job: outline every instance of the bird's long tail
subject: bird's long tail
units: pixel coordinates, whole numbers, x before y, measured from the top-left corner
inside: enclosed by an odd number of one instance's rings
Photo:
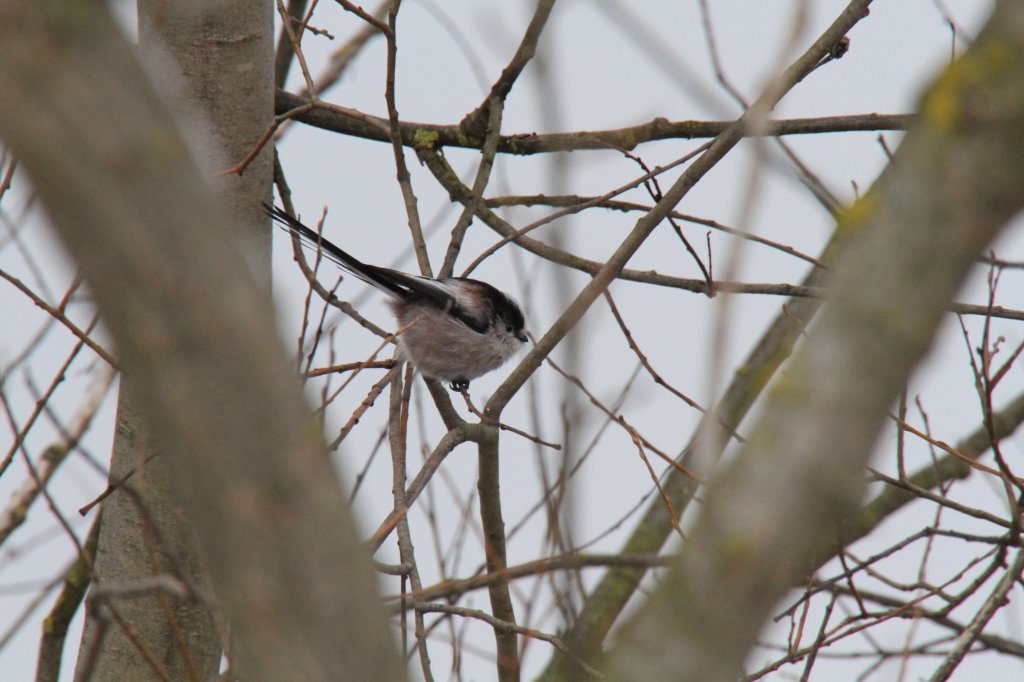
[[[387,269],[363,263],[340,248],[278,207],[263,203],[264,210],[275,222],[298,238],[304,246],[314,251],[319,250],[329,260],[359,278],[392,296],[403,299],[409,295],[408,289],[395,281],[395,272]]]

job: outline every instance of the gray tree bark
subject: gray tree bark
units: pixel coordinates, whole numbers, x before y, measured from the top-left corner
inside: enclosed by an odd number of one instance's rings
[[[214,192],[153,86],[102,3],[59,0],[13,0],[0,5],[0,137],[24,165],[39,196],[95,296],[153,446],[167,466],[172,495],[194,527],[217,600],[232,629],[234,674],[247,680],[402,679],[403,669],[377,598],[371,568],[324,452],[321,434],[305,406],[278,339],[264,281],[258,283],[232,231],[235,221]]]
[[[207,10],[143,1],[138,2],[140,47],[161,56],[167,53],[174,65],[166,64],[188,92],[181,113],[206,123],[204,133],[214,143],[200,147],[208,168],[224,167],[227,159],[242,158],[267,126],[273,100],[271,28],[274,20],[269,3],[219,2]],[[132,407],[131,388],[134,377],[124,377],[111,464],[112,480],[118,480],[133,470],[138,472],[125,489],[105,501],[96,561],[97,576],[103,583],[128,584],[144,580],[155,573],[172,574],[184,570],[190,584],[205,586],[198,551],[191,534],[189,520],[176,511],[169,486],[167,464],[147,446],[142,418]],[[222,648],[210,605],[153,591],[148,595],[113,600],[123,623],[112,624],[102,602],[89,607],[79,655],[78,678],[160,680],[165,673],[172,679],[211,680],[219,670]],[[235,175],[221,182],[222,193],[232,205],[238,225],[247,222],[249,247],[260,254],[259,269],[269,277],[269,234],[255,210],[270,194],[272,163],[270,150],[264,150],[241,177]],[[142,648],[166,670],[162,672],[141,652]]]
[[[1024,204],[1024,28],[1024,4],[1003,1],[969,50],[925,93],[919,124],[907,134],[892,163],[870,192],[841,217],[838,228],[845,242],[836,265],[832,293],[808,339],[771,392],[763,414],[738,460],[711,484],[699,519],[676,564],[639,615],[623,629],[621,647],[610,658],[613,679],[734,680],[776,602],[814,568],[816,558],[837,534],[842,519],[855,511],[863,493],[864,469],[887,413],[915,365],[928,349],[943,312],[979,253]]]
[[[205,588],[203,573],[188,519],[175,502],[166,466],[148,444],[142,417],[134,407],[128,380],[122,380],[111,465],[111,481],[119,481],[134,470],[132,477],[103,502],[100,535],[95,559],[93,585],[105,588],[139,585],[159,575],[171,576]],[[88,600],[75,680],[130,680],[144,682],[169,678],[173,680],[210,680],[218,674],[222,648],[210,606],[195,598],[184,598],[154,589],[139,594]],[[116,622],[110,607],[116,610]]]

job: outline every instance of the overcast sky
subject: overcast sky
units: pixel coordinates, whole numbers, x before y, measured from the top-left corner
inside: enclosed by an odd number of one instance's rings
[[[544,32],[537,55],[508,99],[502,129],[507,133],[613,129],[662,117],[672,120],[736,118],[743,110],[713,78],[698,1],[561,0]],[[814,73],[786,97],[773,115],[782,118],[912,112],[924,86],[978,31],[992,4],[975,0],[882,0],[852,32],[849,54]],[[480,0],[405,0],[399,24],[398,109],[403,120],[452,124],[476,107],[513,52],[533,11],[533,2]],[[296,207],[310,224],[328,210],[324,234],[366,262],[415,270],[390,146],[296,125],[288,128],[279,149]],[[710,404],[784,300],[768,296],[717,297],[619,282],[611,290],[645,355],[679,388],[703,405]],[[784,243],[816,256],[831,234],[834,220],[802,185],[775,146],[761,162],[746,142],[700,182],[677,209]],[[709,0],[714,35],[725,75],[747,101],[813,40],[846,4],[835,0],[764,2]],[[625,433],[609,431],[574,481],[574,539],[579,545],[599,536],[650,493],[651,479]],[[498,158],[488,194],[600,194],[640,176],[638,165],[612,150],[530,158]],[[25,212],[30,195],[23,175],[0,207],[0,266],[58,300],[74,273],[36,205]],[[40,585],[59,575],[73,554],[51,515],[38,503],[25,527],[0,549],[0,637],[38,593]],[[920,396],[939,438],[952,442],[978,426],[979,412],[959,326],[952,315],[910,393]],[[581,376],[592,393],[614,403],[637,365],[606,306],[599,302],[552,358]],[[507,247],[473,273],[521,299],[531,331],[542,334],[588,279],[582,273],[559,271]],[[877,133],[790,137],[786,142],[831,191],[846,202],[868,189],[887,159]],[[602,417],[552,370],[542,367],[503,418],[548,440],[562,441],[562,402],[569,400],[576,456],[602,427]],[[685,443],[700,414],[666,395],[643,376],[620,408],[633,425],[674,456]],[[505,434],[503,440],[502,498],[508,527],[516,525],[538,500],[541,468],[556,470],[561,455]],[[532,235],[594,260],[605,260],[640,214],[590,211],[552,223]],[[808,263],[711,232],[716,275],[746,282],[800,282]],[[384,117],[384,42],[371,41],[325,100]],[[435,268],[459,212],[411,152],[407,154]],[[461,532],[456,501],[473,499],[476,454],[466,445],[451,455],[436,486],[441,534]],[[282,338],[293,353],[305,290],[285,238],[275,240],[275,290]],[[0,281],[0,310],[4,311],[0,366],[6,367],[46,320],[20,292]],[[6,380],[14,411],[22,422],[34,403],[25,376],[45,386],[73,339],[56,329],[30,364]],[[50,488],[81,535],[89,526],[74,511],[102,489],[104,478],[77,455],[63,467]],[[303,46],[313,76],[322,72],[331,52],[362,26],[335,4],[323,3],[312,22],[335,38],[307,35]],[[628,267],[692,279],[701,275],[665,224],[631,261]],[[349,489],[381,435],[386,399],[380,400],[335,456]],[[46,599],[0,653],[0,678],[31,679]],[[391,508],[390,471],[381,453],[363,481],[356,508],[368,533]],[[330,312],[338,363],[364,359],[379,341]],[[326,434],[331,440],[380,375],[368,373],[354,383],[326,414]],[[92,375],[91,360],[74,366],[53,404],[65,419],[74,411]],[[383,327],[394,328],[377,293],[348,279],[338,293]],[[416,392],[410,439],[428,449],[443,432],[422,392]],[[99,461],[108,462],[115,401],[112,391],[83,447]],[[992,657],[965,661],[957,679],[1006,679],[1021,672],[1019,664]],[[534,518],[509,544],[509,564],[532,560],[540,552],[544,523]],[[649,167],[675,160],[702,143],[677,139],[634,149]],[[498,238],[478,222],[469,231],[457,272]],[[999,257],[1024,262],[1024,231],[1018,221],[995,245]],[[413,516],[425,585],[438,580],[422,516]],[[998,304],[1024,310],[1021,269],[1003,276]],[[985,484],[964,487],[971,503],[1005,513],[998,496]],[[445,156],[467,180],[480,157],[474,151],[448,150]],[[5,234],[15,223],[24,225],[23,242],[39,266],[38,278]],[[472,383],[478,407],[508,373],[507,367]],[[494,670],[485,659],[466,653],[465,679],[488,679]],[[632,525],[629,521],[588,549],[615,553]],[[475,539],[451,568],[465,575],[483,559]],[[984,270],[979,268],[958,300],[984,303]],[[537,672],[552,654],[535,641],[525,656],[525,671]],[[31,433],[27,450],[37,457],[56,433],[44,426]],[[550,210],[519,208],[502,214],[519,228]],[[1006,379],[1000,395],[1009,399],[1024,389],[1024,371],[1017,367]],[[1001,614],[1006,633],[1020,637],[1023,614],[1013,605]],[[25,472],[13,469],[0,480],[0,502],[25,481]],[[1009,349],[1024,340],[1021,323],[998,325]],[[488,650],[494,644],[485,628],[472,625],[471,641]],[[687,225],[687,235],[703,256],[706,228]],[[894,470],[890,441],[879,446],[878,468]],[[928,524],[930,509],[901,515],[902,524]],[[553,631],[556,613],[534,614],[536,626]],[[908,533],[904,525],[883,532],[878,546]],[[1019,436],[1003,444],[1009,456],[1023,454]],[[439,680],[446,669],[444,644],[437,646]],[[288,89],[303,87],[298,67],[292,69]],[[712,336],[724,310],[724,345]],[[944,13],[953,18],[962,38],[953,41]],[[875,679],[895,679],[897,668],[884,667]],[[62,679],[71,679],[74,657],[69,651]],[[895,150],[901,135],[888,131],[884,143]],[[118,10],[130,25],[131,3],[117,3]],[[393,562],[398,555],[386,547],[376,558]],[[79,304],[73,317],[86,321],[90,309]],[[650,204],[640,190],[622,198]],[[466,603],[487,608],[481,592]],[[80,616],[68,644],[78,646]],[[338,274],[327,272],[322,280],[333,286]],[[930,674],[927,664],[910,676]],[[796,7],[806,12],[797,26]]]

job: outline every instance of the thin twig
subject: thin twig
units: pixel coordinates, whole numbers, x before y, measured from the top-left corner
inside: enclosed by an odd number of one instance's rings
[[[471,399],[467,390],[463,389],[460,393],[464,399],[468,410],[483,422],[497,426],[501,430],[512,432],[542,446],[557,450],[562,450],[562,445],[545,441],[536,436],[506,424],[490,419],[477,410]]]

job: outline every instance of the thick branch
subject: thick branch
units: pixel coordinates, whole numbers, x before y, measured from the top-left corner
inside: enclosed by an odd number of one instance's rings
[[[478,444],[478,493],[487,569],[487,574],[497,578],[487,586],[493,615],[497,618],[510,623],[516,622],[514,609],[509,589],[509,583],[504,574],[507,570],[506,541],[500,493],[499,462],[499,441],[496,427],[491,427]],[[513,631],[495,629],[498,678],[504,682],[514,682],[519,679],[520,669],[518,646],[518,635]]]
[[[875,188],[840,220],[839,233],[853,232],[835,269],[835,283],[829,304],[784,378],[779,382],[740,458],[708,491],[707,502],[677,564],[643,612],[624,632],[625,646],[614,656],[614,670],[638,679],[731,680],[777,600],[810,569],[815,554],[859,499],[863,485],[862,471],[890,404],[929,345],[942,314],[978,254],[1024,204],[1024,170],[1018,161],[1024,154],[1024,102],[1024,6],[1003,2],[972,47],[925,96],[921,125],[909,135]]]
[[[703,139],[716,137],[731,125],[733,121],[669,121],[663,118],[657,118],[649,122],[621,129],[542,134],[525,133],[500,136],[497,152],[505,154],[529,155],[564,151],[593,150],[631,150],[644,143],[668,139]],[[911,122],[911,115],[870,114],[772,121],[767,124],[767,135],[787,135],[890,130],[904,130]],[[322,129],[375,141],[388,142],[387,120],[351,109],[314,101],[310,110],[292,117],[298,121]],[[485,141],[485,133],[468,134],[457,125],[428,124],[405,121],[400,124],[401,140],[407,146],[455,147],[481,149]],[[310,100],[278,89],[275,101],[275,112],[280,115],[311,104]]]

